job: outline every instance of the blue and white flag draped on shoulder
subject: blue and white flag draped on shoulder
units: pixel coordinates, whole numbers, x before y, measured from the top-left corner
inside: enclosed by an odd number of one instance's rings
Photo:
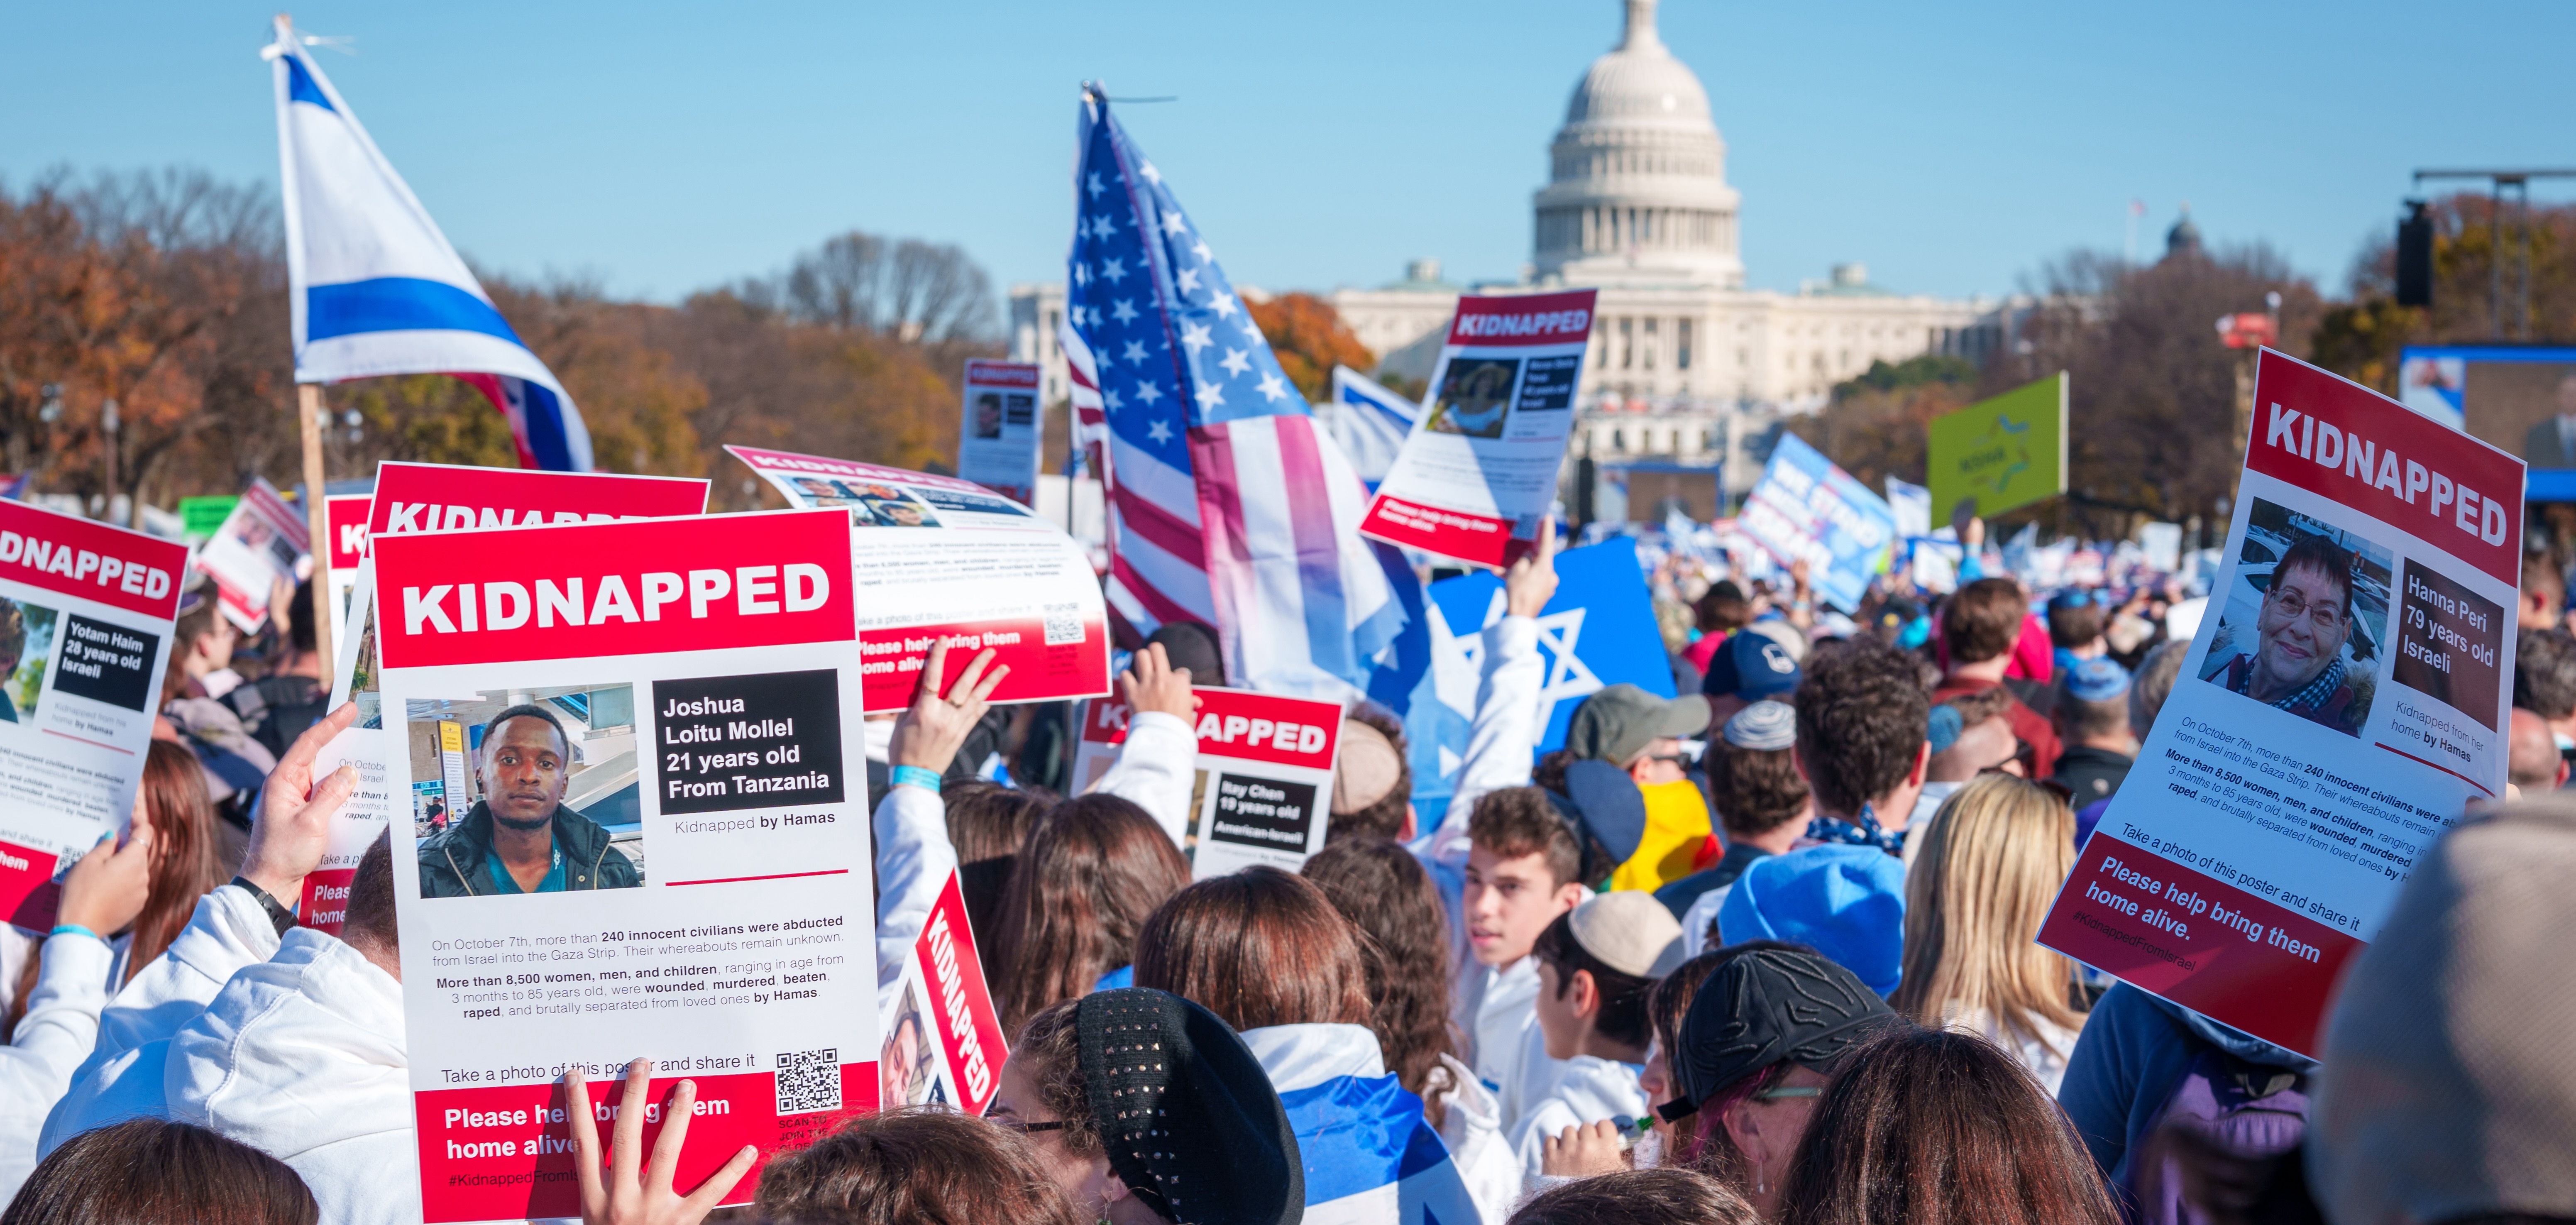
[[[1373,1032],[1359,1025],[1298,1024],[1251,1029],[1241,1034],[1278,1091],[1298,1144],[1306,1188],[1305,1225],[1477,1225],[1482,1217],[1446,1145],[1424,1117],[1422,1101],[1385,1070]]]
[[[1355,694],[1405,619],[1390,578],[1403,564],[1356,534],[1368,492],[1330,436],[1316,428],[1303,395],[1288,380],[1261,333],[1158,171],[1125,134],[1097,85],[1085,86],[1080,116],[1075,235],[1069,256],[1064,344],[1083,443],[1096,446],[1109,498],[1108,607],[1121,643],[1131,646],[1165,622],[1193,621],[1216,629],[1232,685],[1329,699]]]
[[[551,371],[515,334],[445,237],[281,17],[266,57],[273,60],[297,382],[324,382],[398,374],[453,373],[476,386],[509,421],[522,466],[585,472],[593,468],[590,438],[579,413]]]

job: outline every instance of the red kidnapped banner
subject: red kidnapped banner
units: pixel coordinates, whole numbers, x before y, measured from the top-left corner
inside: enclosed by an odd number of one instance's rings
[[[365,558],[369,517],[372,499],[369,495],[337,495],[326,498],[328,553],[331,567],[336,570],[354,570]]]
[[[1595,290],[1581,290],[1550,294],[1463,298],[1455,315],[1447,343],[1454,346],[1523,346],[1586,342],[1590,336]]]
[[[920,1004],[932,1018],[948,1080],[953,1088],[952,1105],[968,1114],[982,1115],[992,1100],[1008,1050],[981,967],[958,876],[951,872],[914,947],[915,968],[925,997]],[[897,1026],[889,1022],[884,1029],[891,1038]]]
[[[373,539],[381,663],[396,668],[676,652],[849,640],[854,632],[848,516],[836,511],[788,511],[494,531],[381,535]]]
[[[708,483],[705,479],[526,470],[406,463],[381,463],[367,523],[373,534],[596,522],[630,518],[698,515],[704,511]]]
[[[2102,833],[2089,841],[2038,940],[2089,965],[2294,1051],[2317,1052],[2325,1004],[2339,970],[2365,943],[2236,886]]]
[[[433,1091],[414,1094],[425,1215],[429,1223],[579,1217],[581,1205],[569,1129],[556,1083],[545,1082]],[[812,1143],[841,1120],[876,1108],[876,1064],[853,1062],[840,1065],[842,1110],[780,1115],[774,1073],[737,1073],[657,1067],[648,1092],[651,1106],[640,1143],[648,1154],[665,1123],[660,1112],[681,1079],[693,1079],[697,1090],[687,1141],[676,1167],[673,1186],[694,1189],[746,1144],[759,1148],[759,1163],[723,1200],[729,1204],[749,1203],[771,1157]],[[604,1156],[624,1093],[623,1068],[585,1069],[587,1097]]]
[[[177,616],[179,578],[188,561],[184,545],[76,517],[53,513],[21,502],[0,500],[0,577],[46,590],[86,599],[165,621]]]
[[[2524,478],[2523,463],[2466,433],[2440,427],[2383,396],[2266,349],[2260,356],[2248,468],[2332,499],[2413,534],[2511,585],[2520,582],[2519,542]]]
[[[1200,754],[1330,771],[1334,765],[1334,742],[1341,714],[1338,704],[1219,688],[1194,688],[1192,692],[1202,700],[1195,729]],[[1099,745],[1123,744],[1130,709],[1122,702],[1095,700],[1088,705],[1081,739]]]

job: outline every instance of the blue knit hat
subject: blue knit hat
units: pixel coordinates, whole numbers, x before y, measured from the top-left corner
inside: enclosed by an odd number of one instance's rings
[[[2128,672],[2110,659],[2098,657],[2076,661],[2067,671],[2065,683],[2068,694],[2081,702],[2105,702],[2122,698],[2132,686]]]
[[[1758,859],[1736,881],[1719,910],[1720,934],[1727,945],[1757,938],[1807,945],[1848,970],[1882,997],[1894,992],[1900,980],[1904,913],[1904,869],[1900,859],[1871,846],[1827,844]]]

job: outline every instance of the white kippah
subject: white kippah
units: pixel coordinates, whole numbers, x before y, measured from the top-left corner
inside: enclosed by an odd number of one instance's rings
[[[1766,700],[1749,705],[1728,720],[1723,730],[1723,738],[1730,745],[1746,750],[1772,751],[1790,748],[1795,743],[1796,731],[1794,708],[1784,703]]]

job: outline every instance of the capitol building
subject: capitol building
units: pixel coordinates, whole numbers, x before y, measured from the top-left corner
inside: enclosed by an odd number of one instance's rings
[[[1719,486],[1732,499],[1751,487],[1777,420],[1823,407],[1834,385],[1866,371],[1873,362],[1949,353],[1980,362],[2004,341],[2012,303],[1903,294],[1873,285],[1861,262],[1839,264],[1793,293],[1746,288],[1739,221],[1741,196],[1726,180],[1726,148],[1698,76],[1662,43],[1655,26],[1656,0],[1625,0],[1625,25],[1616,47],[1595,60],[1576,86],[1549,150],[1549,182],[1534,193],[1533,257],[1518,281],[1464,286],[1445,282],[1437,260],[1415,260],[1396,283],[1324,295],[1387,373],[1417,382],[1428,377],[1459,295],[1598,288],[1596,322],[1568,464],[1587,454],[1635,497],[1634,517],[1647,517],[1646,501],[1679,495],[1705,518]],[[1011,309],[1016,355],[1047,367],[1050,400],[1062,397],[1062,361],[1054,340],[1064,295],[1061,283],[1013,287]]]

